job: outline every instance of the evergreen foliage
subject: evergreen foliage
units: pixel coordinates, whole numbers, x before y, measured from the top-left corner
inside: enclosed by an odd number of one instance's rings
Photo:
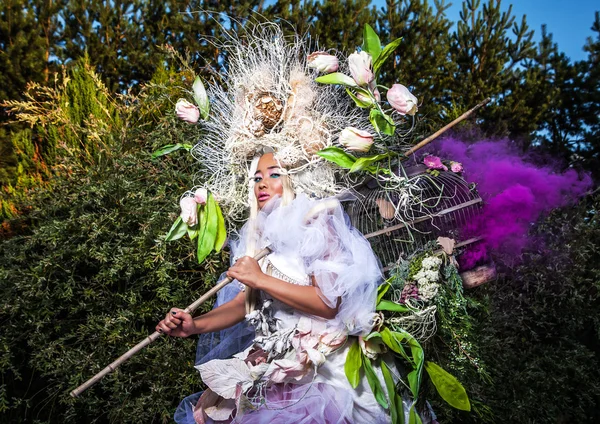
[[[11,0],[0,3],[0,97],[5,111],[12,106],[23,122],[0,128],[1,225],[0,230],[0,416],[1,422],[169,422],[178,400],[200,388],[193,366],[195,340],[159,340],[79,399],[71,399],[67,393],[148,334],[171,306],[184,306],[213,284],[227,263],[226,254],[212,256],[199,267],[185,242],[166,244],[163,237],[176,216],[178,195],[193,184],[194,163],[181,151],[153,161],[149,153],[163,145],[191,141],[194,131],[174,117],[173,104],[191,85],[196,73],[213,79],[224,65],[222,53],[200,35],[221,36],[219,24],[242,29],[248,20],[278,17],[317,40],[321,47],[353,51],[363,35],[353,29],[372,22],[384,39],[404,37],[393,65],[378,83],[406,82],[418,96],[423,119],[415,134],[424,134],[455,117],[489,94],[496,101],[479,116],[484,135],[508,135],[530,149],[542,148],[574,164],[597,170],[600,141],[599,71],[600,17],[596,14],[586,60],[572,63],[558,48],[545,28],[541,43],[533,44],[527,22],[499,10],[499,0],[465,2],[460,24],[454,34],[445,15],[446,1],[399,0],[375,10],[368,1],[322,1],[244,2],[160,1],[47,2]],[[598,418],[600,333],[599,297],[600,230],[598,220],[599,196],[590,196],[578,207],[556,211],[532,231],[540,237],[549,237],[544,248],[527,250],[520,268],[504,271],[499,280],[466,293],[477,300],[466,305],[475,320],[457,324],[474,339],[487,374],[453,368],[473,403],[473,414],[458,412],[442,402],[432,404],[441,422],[592,422]],[[238,20],[195,12],[203,8],[227,12]],[[440,354],[435,361],[446,367],[453,359]],[[69,66],[53,79],[59,61]]]

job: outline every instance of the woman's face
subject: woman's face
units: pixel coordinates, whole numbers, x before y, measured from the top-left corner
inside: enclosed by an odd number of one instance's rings
[[[271,199],[277,195],[283,195],[283,185],[279,166],[273,157],[273,153],[266,153],[259,160],[257,170],[254,177],[254,192],[258,202],[258,208],[260,209]]]

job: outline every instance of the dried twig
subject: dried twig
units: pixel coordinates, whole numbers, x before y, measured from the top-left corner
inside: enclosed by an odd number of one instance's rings
[[[468,111],[463,114],[459,117],[436,132],[420,142],[403,154],[407,157],[409,156],[429,143],[449,129],[460,122],[467,118],[480,108],[484,106],[492,100],[490,98],[486,98],[486,99]]]

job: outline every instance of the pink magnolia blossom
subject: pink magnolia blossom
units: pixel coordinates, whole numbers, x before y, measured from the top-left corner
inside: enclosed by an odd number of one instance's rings
[[[304,364],[291,359],[279,359],[271,362],[268,370],[264,374],[263,378],[274,383],[282,383],[286,381],[302,379],[312,367],[308,366]]]
[[[327,355],[340,348],[345,345],[348,336],[346,332],[342,331],[337,331],[329,333],[323,333],[320,337],[320,342],[318,348],[319,351]]]
[[[197,224],[198,220],[197,207],[197,203],[193,197],[185,196],[180,201],[181,213],[180,215],[183,221],[189,226],[193,226]]]
[[[429,155],[424,158],[424,164],[430,169],[442,169],[447,172],[448,168],[442,163],[440,158],[436,156]]]
[[[310,54],[307,58],[308,67],[316,70],[321,73],[331,73],[337,71],[339,66],[339,62],[337,57],[322,51],[318,51]]]
[[[194,196],[194,198],[195,202],[202,205],[206,204],[207,199],[208,197],[208,193],[206,189],[204,188],[199,188],[195,191]]]
[[[366,152],[370,149],[373,142],[373,135],[366,131],[362,130],[352,127],[347,127],[340,133],[339,140],[340,144],[344,146],[347,150],[354,151]]]
[[[451,171],[455,173],[459,173],[463,171],[463,167],[461,163],[452,161],[450,163],[450,167]]]
[[[177,103],[175,108],[177,117],[182,120],[189,123],[197,123],[200,116],[200,112],[197,106],[184,99],[179,99]]]
[[[390,104],[399,114],[404,115],[413,115],[418,111],[417,104],[418,100],[408,89],[408,88],[401,84],[395,84],[387,91],[387,99]]]
[[[372,57],[365,50],[360,52],[356,52],[352,54],[348,57],[348,63],[350,72],[352,77],[359,86],[366,86],[374,79],[374,75],[372,69]]]

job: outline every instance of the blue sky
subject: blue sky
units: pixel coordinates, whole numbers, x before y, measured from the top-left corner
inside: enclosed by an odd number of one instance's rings
[[[600,11],[600,0],[595,0],[502,0],[502,7],[505,11],[512,3],[512,12],[520,23],[521,16],[526,15],[529,27],[535,31],[534,40],[540,40],[542,24],[546,24],[548,32],[553,34],[553,39],[558,45],[559,49],[573,60],[583,60],[588,55],[582,50],[587,38],[593,36],[591,29],[594,19],[594,11]],[[462,8],[462,0],[446,0],[446,4],[453,3],[446,13],[449,19],[456,21],[460,19],[459,12]],[[384,1],[374,0],[374,4],[381,5]],[[482,0],[482,4],[486,3],[490,0]]]

